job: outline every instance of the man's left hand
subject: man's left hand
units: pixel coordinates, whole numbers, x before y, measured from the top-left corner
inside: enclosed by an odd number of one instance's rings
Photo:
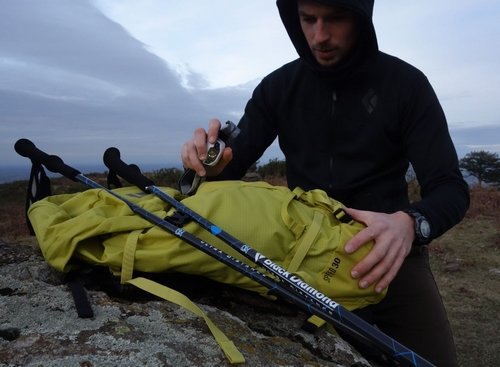
[[[413,219],[407,214],[401,211],[391,214],[382,213],[345,208],[346,212],[355,220],[365,224],[366,228],[362,230],[347,242],[344,249],[348,253],[352,253],[367,243],[373,240],[374,244],[372,249],[360,262],[355,265],[351,271],[352,278],[359,279],[359,286],[363,289],[375,284],[375,292],[381,292],[389,286],[390,282],[394,279],[404,260],[409,253],[415,236]]]

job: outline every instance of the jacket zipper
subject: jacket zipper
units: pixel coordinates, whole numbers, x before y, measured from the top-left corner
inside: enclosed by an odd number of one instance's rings
[[[334,118],[336,106],[337,98],[337,93],[333,90],[332,97],[332,103],[331,107],[330,116],[333,125],[335,123]],[[334,163],[333,154],[331,154],[329,160],[329,173],[330,179],[328,185],[330,191],[333,187],[333,165]]]
[[[336,104],[337,100],[337,93],[334,91],[333,90],[332,96],[332,100],[331,113],[331,117],[333,118],[335,111]]]

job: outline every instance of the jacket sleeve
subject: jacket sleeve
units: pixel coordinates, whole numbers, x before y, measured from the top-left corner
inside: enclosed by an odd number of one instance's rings
[[[445,116],[437,97],[426,77],[419,72],[417,81],[414,86],[406,96],[401,106],[405,106],[402,111],[403,137],[408,158],[414,169],[421,189],[421,201],[410,204],[413,208],[422,213],[429,221],[431,225],[431,238],[435,238],[441,235],[457,223],[464,217],[469,205],[469,188],[460,171],[456,151],[449,133]]]

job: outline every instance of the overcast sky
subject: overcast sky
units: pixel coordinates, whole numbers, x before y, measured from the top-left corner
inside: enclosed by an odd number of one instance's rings
[[[212,116],[237,122],[253,89],[261,78],[283,64],[297,57],[283,27],[273,0],[234,1],[230,0],[0,0],[0,166],[24,164],[26,160],[14,153],[13,144],[21,137],[29,138],[47,152],[59,155],[71,165],[101,163],[104,150],[110,146],[118,146],[127,161],[173,164],[178,164],[180,145],[189,138],[195,127],[204,126]],[[421,1],[384,0],[376,2],[374,16],[380,49],[408,61],[423,71],[431,81],[444,108],[459,155],[478,149],[500,152],[500,74],[498,70],[500,55],[500,2],[491,0]],[[274,146],[262,160],[279,156]]]

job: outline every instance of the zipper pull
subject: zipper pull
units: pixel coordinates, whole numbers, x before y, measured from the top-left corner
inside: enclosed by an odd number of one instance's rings
[[[331,114],[332,118],[335,112],[335,107],[337,100],[337,95],[335,91],[332,94],[332,101]]]

